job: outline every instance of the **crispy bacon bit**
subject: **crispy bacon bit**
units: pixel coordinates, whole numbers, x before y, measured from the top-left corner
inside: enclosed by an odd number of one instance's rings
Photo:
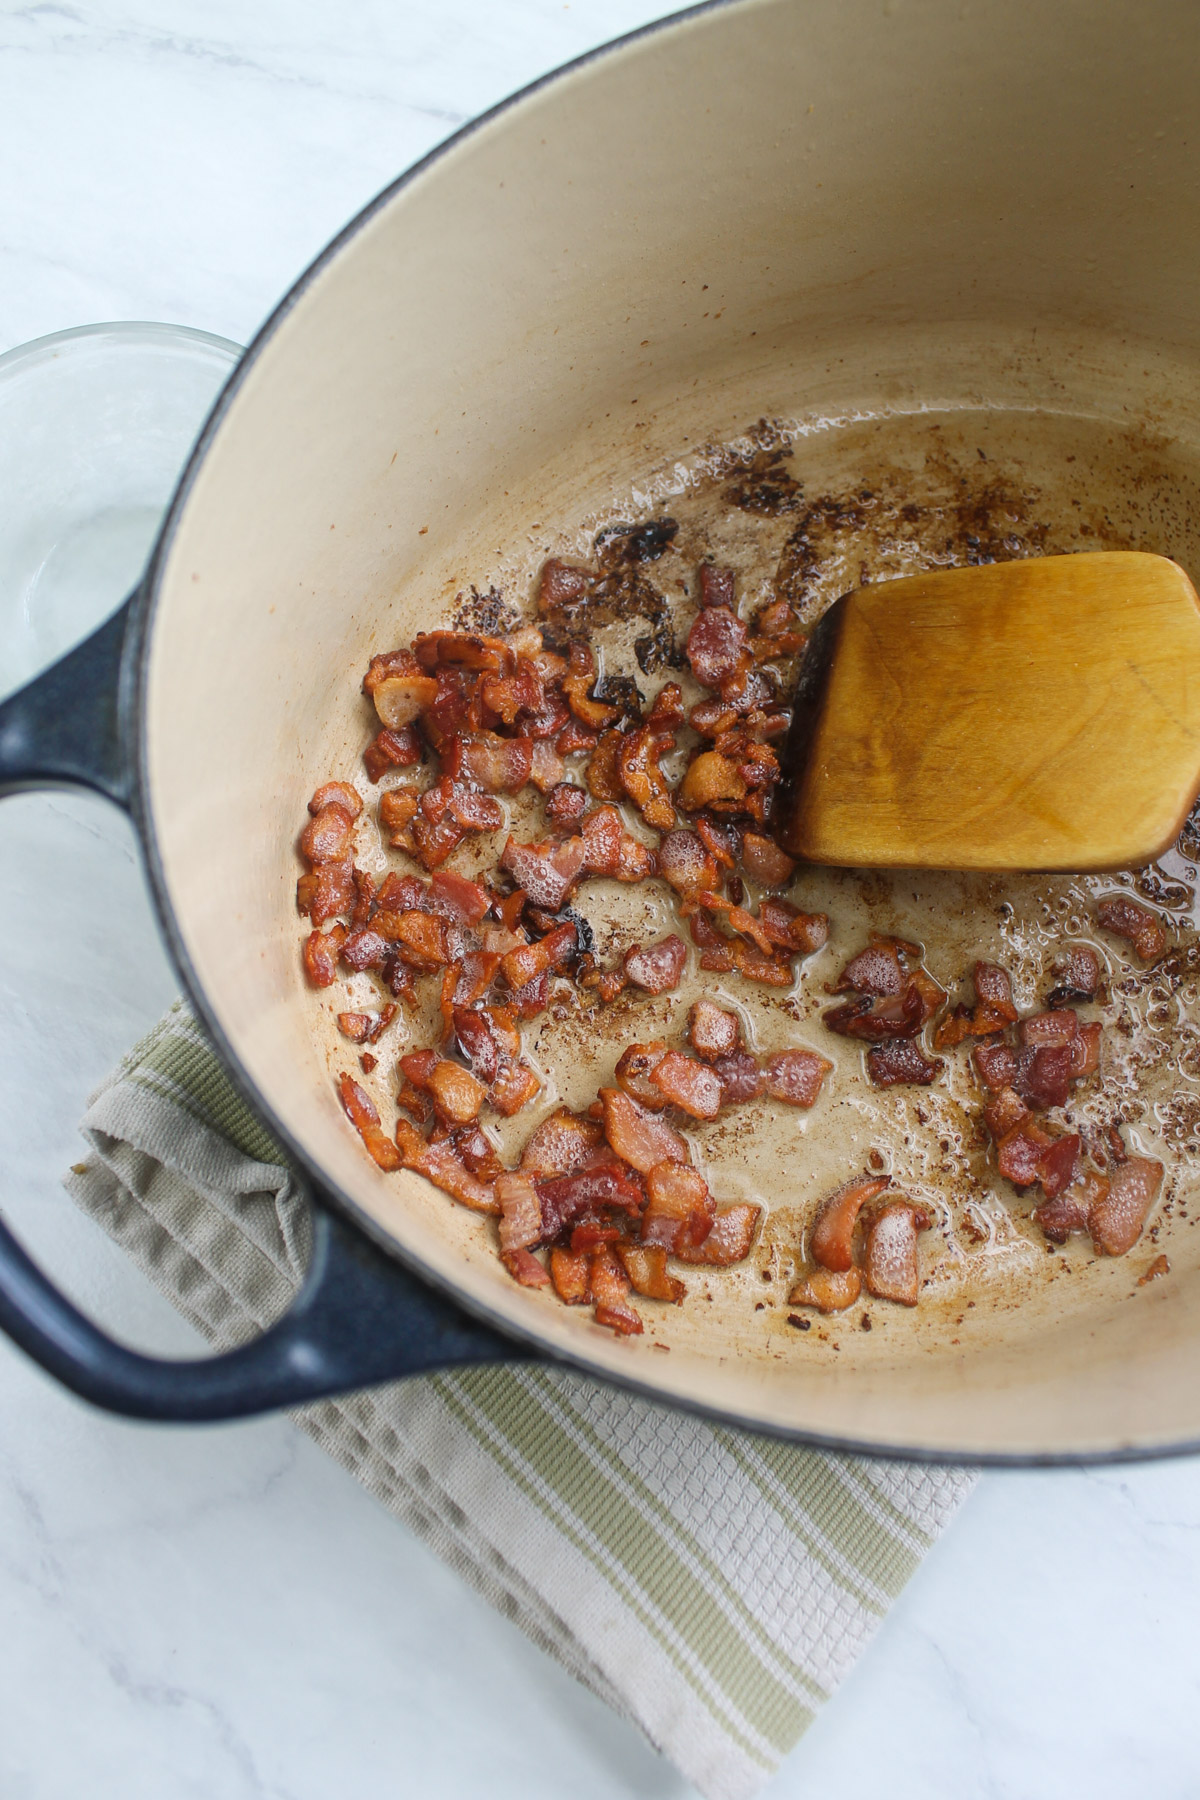
[[[438,1114],[450,1125],[467,1125],[477,1118],[485,1096],[484,1088],[469,1071],[448,1060],[439,1060],[429,1075],[428,1083]]]
[[[536,1176],[550,1177],[572,1173],[603,1154],[603,1131],[598,1123],[575,1114],[564,1108],[559,1108],[538,1126],[525,1145],[520,1164],[522,1172]]]
[[[562,1177],[538,1178],[536,1184],[541,1205],[544,1235],[548,1239],[556,1237],[569,1225],[600,1207],[620,1208],[636,1218],[645,1205],[645,1193],[630,1168],[616,1159],[608,1159]]]
[[[418,673],[391,675],[378,682],[370,693],[382,725],[392,732],[399,732],[431,708],[438,695],[438,683],[435,677]]]
[[[572,713],[590,730],[601,731],[616,724],[620,716],[620,710],[593,697],[592,688],[595,678],[595,663],[590,649],[576,641],[570,645],[570,672],[561,684]]]
[[[573,784],[560,781],[549,792],[546,798],[546,813],[555,825],[561,828],[577,825],[582,819],[587,806],[587,795],[584,789]]]
[[[675,1251],[677,1258],[690,1264],[725,1267],[744,1260],[752,1247],[762,1209],[756,1205],[746,1203],[733,1205],[717,1211],[710,1230],[699,1245],[690,1245],[681,1241]]]
[[[1073,1232],[1087,1231],[1089,1209],[1093,1196],[1083,1184],[1076,1184],[1053,1199],[1042,1202],[1032,1210],[1031,1217],[1050,1241],[1063,1245]],[[1096,1176],[1089,1179],[1102,1185],[1103,1191],[1108,1191],[1108,1181],[1103,1177]]]
[[[413,650],[419,665],[434,669],[440,664],[477,671],[511,673],[516,661],[509,647],[500,639],[454,631],[437,631],[418,634],[414,641]]]
[[[447,771],[456,774],[461,771],[491,794],[517,792],[531,777],[533,754],[531,739],[523,737],[502,737],[490,732],[478,732],[457,740],[459,766]]]
[[[375,1021],[372,1015],[359,1012],[345,1012],[337,1014],[337,1024],[340,1032],[352,1042],[359,1044],[367,1042]]]
[[[630,1289],[630,1279],[610,1246],[605,1245],[593,1253],[591,1260],[590,1283],[596,1321],[622,1335],[637,1335],[643,1332],[643,1321],[627,1299]]]
[[[771,1097],[796,1107],[809,1108],[815,1103],[826,1075],[832,1070],[833,1064],[812,1050],[797,1048],[775,1053],[769,1057],[763,1071],[763,1090]]]
[[[1040,1111],[1065,1104],[1075,1077],[1075,1050],[1072,1044],[1022,1049],[1017,1056],[1017,1071],[1012,1084],[1029,1106]]]
[[[706,1064],[672,1050],[666,1052],[656,1063],[649,1075],[649,1083],[658,1088],[667,1101],[698,1119],[712,1119],[716,1117],[722,1103],[722,1087],[718,1077]],[[811,1102],[793,1102],[799,1104],[811,1104]]]
[[[1017,1058],[1007,1043],[1000,1039],[977,1044],[971,1056],[981,1081],[992,1092],[1013,1087],[1017,1076]]]
[[[341,859],[320,863],[297,882],[297,905],[300,912],[309,916],[314,926],[319,926],[338,916],[346,917],[352,913],[357,899],[354,865],[350,856]]]
[[[666,1045],[659,1042],[648,1044],[635,1044],[628,1046],[617,1062],[615,1076],[620,1088],[642,1105],[654,1111],[662,1111],[668,1103],[667,1097],[650,1079],[651,1074],[666,1053]]]
[[[836,1272],[846,1272],[853,1264],[852,1244],[855,1229],[862,1207],[890,1185],[889,1176],[869,1177],[858,1176],[851,1179],[823,1201],[814,1219],[809,1247],[813,1259],[824,1268]]]
[[[848,991],[879,998],[900,995],[906,987],[907,975],[893,939],[875,938],[866,948],[855,955],[842,971],[832,989],[836,993]]]
[[[550,559],[543,565],[538,594],[538,610],[544,616],[549,616],[578,606],[586,597],[595,578],[592,572],[583,567],[568,564],[557,559]]]
[[[439,870],[433,874],[429,887],[428,904],[430,910],[471,925],[478,924],[490,909],[491,897],[487,890],[479,884],[451,871]]]
[[[795,862],[776,845],[773,840],[758,833],[747,831],[744,836],[742,861],[747,877],[767,887],[782,887],[790,881],[795,871]]]
[[[702,752],[689,764],[676,795],[677,805],[686,812],[698,812],[703,808],[738,809],[746,799],[749,785],[738,765],[714,750]]]
[[[835,1272],[819,1266],[812,1268],[793,1288],[788,1297],[788,1304],[814,1308],[825,1314],[844,1310],[858,1299],[862,1286],[860,1271],[854,1265],[843,1271]]]
[[[702,1242],[710,1230],[716,1211],[707,1183],[698,1171],[678,1161],[665,1160],[646,1171],[647,1206],[642,1218],[641,1233],[643,1243],[658,1245],[668,1251],[675,1251],[681,1243],[692,1245]]]
[[[397,954],[414,969],[425,973],[443,967],[450,959],[445,921],[437,917],[423,912],[413,910],[401,913],[378,911],[375,916],[372,929],[389,942],[395,945]]]
[[[706,998],[701,998],[693,1004],[689,1012],[688,1035],[693,1048],[700,1057],[710,1062],[733,1054],[740,1046],[740,1021],[736,1014],[724,1010]]]
[[[985,1122],[994,1140],[998,1142],[1017,1126],[1030,1117],[1030,1112],[1016,1090],[1009,1086],[1000,1089],[995,1099],[985,1106],[984,1113]]]
[[[938,1077],[945,1065],[941,1059],[928,1059],[914,1040],[895,1040],[870,1049],[867,1058],[868,1075],[872,1084],[883,1089],[898,1085],[929,1085]]]
[[[501,857],[501,866],[509,872],[534,905],[554,914],[561,909],[571,888],[584,866],[586,854],[585,841],[581,835],[559,843],[540,845],[522,845],[509,838]]]
[[[1082,1080],[1094,1073],[1099,1066],[1102,1025],[1098,1022],[1093,1022],[1081,1026],[1071,1046],[1074,1058],[1073,1075],[1075,1081]]]
[[[717,866],[697,833],[681,827],[667,832],[658,848],[658,863],[661,874],[682,897],[688,898],[713,888],[717,880]]]
[[[823,1013],[822,1020],[826,1028],[840,1034],[872,1042],[915,1036],[921,1027],[923,1014],[922,996],[915,984],[910,980],[903,992],[876,1002],[866,994]]]
[[[539,1244],[543,1234],[541,1205],[534,1183],[525,1173],[504,1171],[495,1178],[495,1193],[500,1209],[499,1238],[502,1254]]]
[[[339,1092],[343,1109],[359,1134],[368,1152],[379,1167],[386,1172],[394,1172],[402,1166],[400,1153],[381,1128],[379,1114],[373,1102],[361,1087],[347,1073],[339,1077]]]
[[[1159,1254],[1151,1262],[1142,1275],[1138,1277],[1138,1286],[1144,1286],[1157,1279],[1170,1273],[1170,1265],[1169,1260],[1165,1254]]]
[[[731,871],[735,869],[741,856],[742,834],[740,827],[732,821],[715,820],[701,814],[695,821],[695,828],[709,853],[720,866]]]
[[[336,978],[337,966],[346,934],[344,926],[335,923],[326,934],[315,930],[305,941],[303,948],[303,962],[309,982],[315,987],[328,987]]]
[[[1048,1004],[1053,1007],[1072,1002],[1088,1002],[1093,999],[1100,983],[1101,969],[1099,957],[1090,944],[1070,945],[1065,953],[1054,962],[1053,969],[1059,983],[1048,997]]]
[[[549,1285],[551,1278],[544,1266],[529,1250],[522,1248],[509,1253],[501,1252],[501,1259],[509,1273],[520,1285],[535,1288]]]
[[[734,605],[735,589],[735,575],[731,568],[703,562],[698,568],[699,604],[701,609],[720,607],[732,610]]]
[[[1033,1015],[1022,1020],[1018,1029],[1020,1044],[1025,1047],[1035,1047],[1059,1048],[1071,1043],[1078,1030],[1078,1017],[1072,1010],[1062,1010]]]
[[[763,1090],[763,1075],[758,1063],[751,1054],[743,1050],[716,1059],[712,1066],[721,1084],[723,1105],[740,1104],[758,1097]]]
[[[673,735],[653,731],[648,724],[624,735],[617,758],[617,767],[623,790],[652,828],[665,832],[672,829],[677,821],[666,778],[659,766],[659,758],[673,742]]]
[[[1016,1008],[1013,1002],[1010,977],[1007,970],[1000,966],[977,960],[974,966],[973,977],[977,995],[980,1002],[997,1014],[1002,1015],[1005,1022],[1015,1021],[1017,1015]]]
[[[347,782],[331,780],[316,791],[308,804],[308,812],[315,817],[331,804],[337,804],[350,815],[351,820],[357,819],[362,809],[362,800],[356,789]]]
[[[401,1118],[396,1126],[396,1140],[404,1166],[420,1173],[452,1197],[472,1210],[495,1215],[500,1209],[492,1184],[481,1180],[470,1172],[457,1156],[447,1141],[427,1142],[409,1122]]]
[[[550,1275],[557,1295],[567,1305],[587,1304],[591,1299],[590,1280],[590,1258],[588,1254],[561,1248],[553,1248],[550,1254]]]
[[[369,780],[377,784],[389,768],[412,766],[421,760],[421,741],[411,725],[406,725],[396,732],[383,726],[362,754]]]
[[[299,845],[301,852],[310,862],[319,863],[338,860],[345,854],[354,829],[355,814],[342,805],[331,801],[312,819],[301,834]]]
[[[666,1265],[667,1251],[659,1245],[618,1242],[615,1248],[634,1291],[642,1296],[679,1304],[686,1295],[686,1284],[668,1275]]]
[[[1031,1186],[1040,1179],[1042,1157],[1055,1140],[1031,1119],[1027,1118],[1012,1128],[998,1143],[998,1166],[1000,1174],[1019,1187]]]
[[[523,1063],[505,1063],[495,1076],[488,1091],[488,1100],[495,1110],[507,1117],[512,1116],[535,1098],[540,1091],[541,1083],[530,1067]]]
[[[605,1135],[615,1155],[643,1174],[662,1161],[689,1162],[687,1144],[665,1120],[648,1111],[619,1089],[602,1088],[599,1092]]]
[[[695,679],[706,688],[715,689],[738,669],[741,655],[748,635],[747,628],[736,616],[728,605],[707,605],[699,612],[690,630],[684,651]]]
[[[1108,1193],[1096,1199],[1089,1210],[1088,1226],[1096,1253],[1117,1256],[1126,1254],[1140,1237],[1147,1216],[1158,1195],[1164,1172],[1163,1163],[1153,1159],[1130,1157],[1112,1173]]]
[[[926,1212],[910,1200],[901,1198],[887,1204],[874,1220],[868,1233],[865,1255],[864,1272],[867,1288],[877,1298],[891,1300],[911,1307],[917,1304],[919,1291],[917,1245],[918,1234],[929,1227],[930,1221]]]
[[[1082,1144],[1079,1134],[1069,1134],[1056,1139],[1040,1158],[1038,1166],[1038,1179],[1048,1200],[1054,1200],[1069,1187],[1074,1179],[1076,1167]]]
[[[522,987],[511,989],[507,996],[510,1008],[518,1018],[527,1019],[538,1016],[549,1005],[549,972],[544,972]]]
[[[1154,912],[1119,894],[1102,900],[1097,907],[1098,922],[1104,929],[1129,942],[1141,961],[1151,961],[1162,955],[1166,948],[1167,938],[1163,922]]]
[[[539,980],[543,976],[569,962],[577,950],[577,926],[571,921],[567,921],[533,944],[519,946],[501,958],[500,969],[512,990],[520,990]]]
[[[653,946],[632,948],[623,959],[624,973],[633,984],[651,994],[657,994],[672,990],[678,986],[686,961],[686,946],[677,935],[671,934]]]

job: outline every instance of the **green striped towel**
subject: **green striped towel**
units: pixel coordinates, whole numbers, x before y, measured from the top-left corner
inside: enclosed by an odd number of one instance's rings
[[[492,1602],[648,1737],[711,1800],[743,1800],[769,1777],[860,1654],[892,1602],[973,1484],[973,1473],[822,1453],[712,1425],[556,1369],[479,1368],[385,1387],[307,1408],[295,1421]],[[284,1310],[305,1266],[309,1231],[303,1193],[280,1152],[236,1096],[191,1013],[179,1002],[92,1098],[82,1128],[92,1152],[67,1178],[68,1190],[216,1347],[229,1348]]]

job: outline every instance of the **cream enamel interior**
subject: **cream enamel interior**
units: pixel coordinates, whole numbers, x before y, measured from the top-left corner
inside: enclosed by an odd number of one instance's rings
[[[558,78],[461,138],[383,203],[316,272],[252,358],[197,467],[160,566],[145,689],[147,798],[169,905],[196,978],[245,1071],[316,1167],[412,1259],[485,1311],[597,1370],[776,1429],[962,1455],[1082,1453],[1200,1439],[1200,1248],[1172,1243],[1173,1276],[1128,1304],[1129,1269],[1101,1268],[1082,1308],[1040,1289],[1024,1307],[997,1309],[962,1343],[948,1315],[811,1353],[796,1332],[759,1330],[736,1278],[712,1305],[680,1308],[665,1340],[622,1340],[510,1283],[480,1223],[413,1176],[383,1177],[368,1163],[336,1104],[324,1046],[308,1029],[294,901],[296,827],[319,780],[356,771],[367,719],[353,695],[367,658],[447,614],[456,593],[583,518],[610,513],[633,484],[704,441],[734,436],[763,414],[829,430],[842,421],[941,408],[1100,420],[1149,433],[1185,469],[1200,452],[1200,317],[1195,301],[1200,191],[1187,134],[1195,84],[1194,18],[1187,5],[1063,4],[1032,14],[1020,0],[964,8],[955,0],[740,0],[647,34]]]

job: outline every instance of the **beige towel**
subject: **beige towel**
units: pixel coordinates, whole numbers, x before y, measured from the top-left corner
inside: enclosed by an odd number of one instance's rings
[[[556,1369],[477,1368],[394,1384],[305,1409],[296,1422],[495,1605],[651,1740],[711,1800],[745,1800],[773,1772],[869,1641],[889,1606],[974,1483],[973,1472],[821,1453],[703,1422]],[[230,1348],[279,1315],[302,1278],[309,1238],[304,1195],[279,1150],[235,1094],[192,1015],[178,1003],[93,1097],[82,1126],[92,1154],[67,1177],[68,1190],[216,1347]]]

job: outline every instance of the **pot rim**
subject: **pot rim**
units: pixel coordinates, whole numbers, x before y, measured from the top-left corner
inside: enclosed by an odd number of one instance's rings
[[[548,1346],[536,1328],[520,1326],[439,1273],[384,1228],[315,1163],[245,1069],[235,1047],[210,1006],[175,919],[150,806],[145,697],[149,679],[149,649],[165,565],[198,473],[249,371],[312,284],[376,215],[471,137],[564,78],[642,40],[672,30],[684,31],[707,14],[761,4],[763,0],[701,0],[693,5],[605,42],[536,78],[456,130],[390,182],[339,230],[290,286],[254,334],[217,397],[179,477],[139,585],[131,597],[120,714],[132,779],[129,801],[157,917],[173,963],[231,1082],[306,1178],[314,1204],[333,1209],[436,1292],[511,1341],[527,1344],[541,1357],[677,1411],[706,1417],[741,1430],[840,1453],[937,1465],[1009,1468],[1046,1468],[1116,1464],[1200,1454],[1200,1438],[1156,1444],[1121,1444],[1090,1450],[1050,1451],[971,1451],[844,1437],[780,1425],[699,1400],[681,1400],[636,1374],[597,1369],[585,1351]]]

